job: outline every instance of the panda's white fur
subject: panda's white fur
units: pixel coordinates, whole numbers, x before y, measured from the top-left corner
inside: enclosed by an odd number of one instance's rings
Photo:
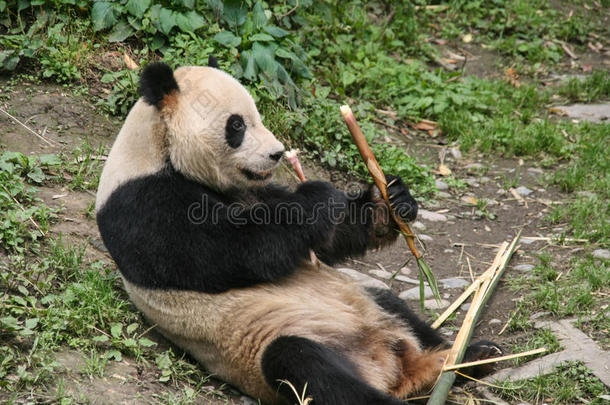
[[[383,242],[380,232],[389,226],[377,226],[375,213],[368,223],[299,228],[263,226],[250,229],[224,225],[222,234],[214,234],[217,224],[183,225],[185,234],[176,236],[182,218],[174,211],[188,194],[180,195],[184,187],[217,198],[217,204],[227,204],[233,194],[243,204],[298,198],[304,205],[327,194],[339,198],[343,195],[327,184],[307,182],[294,193],[281,189],[265,189],[269,172],[277,166],[277,155],[284,147],[264,126],[251,95],[237,81],[220,70],[207,67],[183,67],[174,71],[175,84],[167,67],[155,66],[143,75],[144,97],[134,105],[112,148],[101,177],[96,206],[101,234],[123,275],[124,285],[131,299],[162,334],[196,358],[210,372],[267,403],[281,403],[289,395],[276,380],[289,379],[301,392],[306,381],[317,405],[400,404],[396,398],[429,388],[438,377],[447,352],[433,350],[444,341],[411,313],[401,301],[386,291],[367,291],[324,264],[315,267],[305,259],[310,248],[335,261]],[[225,136],[227,121],[234,114],[242,115],[246,130],[239,147],[228,146]],[[211,254],[201,267],[185,271],[190,259]],[[215,284],[225,270],[216,268],[216,258],[236,268],[226,268],[228,280]],[[207,232],[201,246],[188,246],[197,231]],[[250,270],[261,280],[257,281],[231,281]],[[405,201],[413,201],[400,181],[395,194]],[[168,255],[175,255],[176,266],[155,267]],[[252,263],[232,263],[229,256],[242,255]],[[379,209],[386,207],[371,193],[365,196]],[[288,232],[266,242],[266,231]],[[264,268],[278,261],[278,273],[268,274]],[[193,281],[172,279],[174,273],[193,276]],[[255,232],[252,241],[242,241],[243,232]],[[155,82],[165,80],[170,83],[158,89]],[[222,239],[229,228],[232,239]]]
[[[196,180],[221,189],[232,187],[249,187],[261,182],[251,182],[238,171],[243,168],[256,172],[270,171],[277,166],[277,162],[269,159],[267,155],[283,150],[283,146],[263,124],[253,99],[249,92],[232,77],[219,69],[207,67],[180,67],[174,73],[181,95],[173,98],[163,115],[156,109],[141,99],[134,105],[117,137],[102,173],[95,206],[100,208],[113,190],[126,180],[158,172],[165,163],[165,158],[169,155],[174,166],[183,173]],[[244,140],[245,144],[235,154],[218,134],[224,132],[224,124],[232,112],[240,112],[248,128]]]

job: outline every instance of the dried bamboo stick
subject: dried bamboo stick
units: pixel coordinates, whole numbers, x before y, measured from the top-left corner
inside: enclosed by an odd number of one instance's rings
[[[451,371],[463,368],[481,365],[504,361],[538,354],[543,353],[547,351],[547,347],[542,347],[540,348],[531,350],[524,352],[503,356],[491,358],[470,362],[462,363],[444,367],[443,371]]]
[[[431,328],[436,329],[442,325],[447,318],[474,292],[478,288],[481,283],[481,279],[482,275],[473,282],[436,320],[431,324]]]
[[[297,156],[299,151],[297,149],[293,149],[285,153],[286,158],[287,158],[293,167],[298,177],[301,182],[305,182],[306,180],[300,161]],[[315,267],[320,267],[320,262],[313,250],[310,250],[310,260]]]
[[[471,306],[468,311],[445,364],[445,367],[454,365],[461,361],[465,352],[477,320],[491,294],[507,266],[507,264],[516,249],[522,231],[520,231],[508,247],[506,243],[502,244],[494,260],[490,269],[494,269],[493,273],[485,272],[486,276],[481,285],[475,294]],[[439,378],[426,405],[441,405],[446,403],[447,397],[455,379],[455,373],[451,372],[443,372]]]
[[[388,207],[389,212],[402,233],[411,252],[415,256],[420,274],[420,304],[423,310],[424,290],[423,277],[424,275],[437,300],[440,300],[440,295],[437,283],[431,270],[427,263],[423,259],[422,255],[418,250],[415,244],[415,236],[406,222],[395,213],[391,205],[387,191],[387,185],[385,176],[356,120],[351,109],[347,104],[340,107],[341,113],[363,160]]]

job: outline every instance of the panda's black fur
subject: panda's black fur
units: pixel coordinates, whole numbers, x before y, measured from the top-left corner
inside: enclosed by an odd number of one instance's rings
[[[260,186],[218,186],[196,175],[196,160],[183,162],[172,148],[180,135],[169,130],[183,127],[168,121],[181,106],[181,89],[169,66],[158,63],[146,67],[139,85],[143,100],[158,111],[156,115],[140,103],[134,107],[110,155],[98,191],[97,222],[104,242],[118,266],[132,300],[170,340],[183,347],[213,372],[250,394],[272,403],[291,402],[294,394],[283,381],[289,381],[301,393],[305,387],[316,405],[402,404],[396,396],[413,393],[430,386],[442,368],[444,339],[413,313],[403,301],[387,290],[358,287],[326,266],[395,240],[399,232],[374,186],[364,187],[360,193],[347,194],[322,181],[306,181],[293,190],[263,181]],[[228,111],[224,125],[208,129],[220,142],[216,153],[234,154],[249,136],[245,129],[264,131],[250,116],[238,143],[229,133],[229,121],[242,111]],[[414,220],[418,206],[399,177],[387,176],[392,205],[405,220]],[[466,359],[482,358],[501,353],[498,347],[488,341],[470,346]],[[151,120],[148,139],[130,138],[131,132],[142,130],[135,119],[141,116]],[[276,165],[282,152],[271,142],[267,162]],[[186,84],[191,75],[207,72],[188,67],[181,74]],[[316,266],[309,262],[311,249],[324,264]],[[135,165],[124,151],[140,155]],[[277,209],[281,206],[296,207],[298,211]],[[252,182],[245,167],[239,172]],[[255,175],[265,180],[265,170]],[[133,174],[122,172],[123,168],[134,170]],[[211,57],[210,65],[219,66]],[[230,80],[220,75],[217,80]]]
[[[257,189],[221,194],[201,184],[188,179],[174,169],[170,161],[166,168],[156,175],[132,180],[119,187],[97,215],[98,225],[105,244],[127,280],[146,288],[173,288],[215,293],[272,281],[292,274],[302,261],[309,259],[309,250],[313,249],[325,263],[333,264],[364,253],[369,245],[372,224],[366,210],[372,211],[370,193],[366,191],[356,198],[350,198],[326,182],[312,181],[301,184],[294,193],[283,187],[271,185]],[[407,205],[408,218],[413,218],[417,205],[409,194],[405,194],[402,182],[398,179],[391,187],[395,192],[398,205]],[[278,209],[279,204],[290,207],[298,207],[301,218],[296,217],[295,211]],[[254,209],[234,203],[255,200]],[[344,216],[347,220],[335,225],[333,216]],[[276,216],[273,221],[260,224],[264,217]]]

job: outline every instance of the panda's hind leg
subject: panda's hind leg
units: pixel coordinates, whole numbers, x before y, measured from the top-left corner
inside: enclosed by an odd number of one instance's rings
[[[441,337],[439,333],[422,320],[408,307],[404,301],[396,296],[389,290],[377,288],[366,288],[367,292],[371,295],[374,301],[385,311],[396,316],[409,326],[417,338],[423,348],[439,348],[447,345],[446,341]]]
[[[294,393],[290,387],[280,381],[287,381],[291,383],[300,395],[305,388],[305,397],[312,397],[314,405],[400,405],[405,403],[372,387],[359,377],[355,365],[337,351],[306,338],[295,336],[283,336],[274,340],[266,349],[262,358],[262,371],[267,382],[291,403],[296,399]]]

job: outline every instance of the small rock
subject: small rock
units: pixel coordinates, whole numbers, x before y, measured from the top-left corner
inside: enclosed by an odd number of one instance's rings
[[[550,314],[550,312],[544,311],[542,312],[538,312],[530,316],[530,320],[534,320],[539,318]]]
[[[425,300],[424,303],[424,307],[427,309],[433,310],[442,309],[448,307],[450,304],[450,302],[446,300],[442,299],[439,302],[435,299],[431,299],[429,300]]]
[[[537,241],[533,239],[524,238],[521,238],[520,242],[528,245],[533,243]]]
[[[534,265],[528,264],[521,264],[514,267],[515,270],[520,271],[526,272],[531,271],[534,267]]]
[[[454,250],[450,249],[445,249],[444,248],[443,253],[454,253]]]
[[[469,282],[461,278],[454,277],[452,278],[448,278],[439,280],[439,282],[442,286],[443,288],[448,289],[462,288],[470,284]]]
[[[441,198],[445,198],[445,199],[453,197],[452,196],[452,195],[448,193],[443,191],[439,191],[437,194],[438,197]]]
[[[412,223],[413,228],[414,228],[418,230],[423,231],[427,228],[426,227],[423,223],[419,221],[416,221]]]
[[[457,160],[461,159],[462,158],[462,154],[460,150],[457,148],[451,148],[450,151],[451,155]]]
[[[389,279],[392,275],[392,273],[388,271],[379,269],[372,269],[374,270],[370,270],[369,273],[381,278],[385,279]]]
[[[593,257],[595,258],[607,260],[610,260],[610,250],[606,249],[597,249],[593,251]]]
[[[461,305],[460,308],[463,311],[468,311],[469,307],[470,309],[471,303],[465,303]]]
[[[451,296],[451,294],[447,293],[443,293],[442,297],[445,299],[449,299]]]
[[[400,269],[400,270],[402,274],[406,275],[410,275],[412,272],[412,271],[409,267],[405,266]]]
[[[435,182],[437,190],[442,191],[442,190],[446,190],[449,188],[448,184],[440,180],[436,180]]]
[[[494,199],[487,199],[486,202],[487,202],[487,206],[494,206],[499,205],[498,201]]]
[[[480,185],[478,181],[476,179],[472,178],[468,178],[464,181],[470,186],[473,187],[479,187]]]
[[[447,217],[445,215],[437,213],[423,209],[419,209],[421,210],[418,210],[418,215],[420,219],[427,220],[433,222],[445,222],[447,221]]]
[[[389,287],[383,282],[365,274],[361,273],[356,270],[348,268],[337,268],[336,270],[350,277],[355,280],[360,284],[365,287],[372,287],[377,288],[388,289]]]
[[[584,197],[591,198],[596,197],[596,193],[595,193],[588,191],[579,191],[578,190],[577,195]]]
[[[519,186],[516,190],[517,193],[522,196],[527,196],[534,192],[530,189],[524,186]]]
[[[420,296],[419,287],[414,287],[412,288],[404,291],[399,294],[399,298],[403,299],[404,300],[419,300]],[[424,298],[432,298],[434,295],[430,287],[429,286],[425,286],[424,291]]]
[[[483,183],[487,183],[491,181],[491,178],[487,177],[488,176],[484,176],[480,178],[480,182]]]
[[[501,320],[497,319],[493,318],[495,319],[491,319],[488,323],[489,323],[489,325],[501,324],[502,322]]]
[[[419,234],[418,237],[421,241],[431,241],[434,239],[428,235],[424,234]]]
[[[419,285],[419,280],[414,279],[403,275],[397,275],[395,278],[395,280],[408,283],[413,284]]]

